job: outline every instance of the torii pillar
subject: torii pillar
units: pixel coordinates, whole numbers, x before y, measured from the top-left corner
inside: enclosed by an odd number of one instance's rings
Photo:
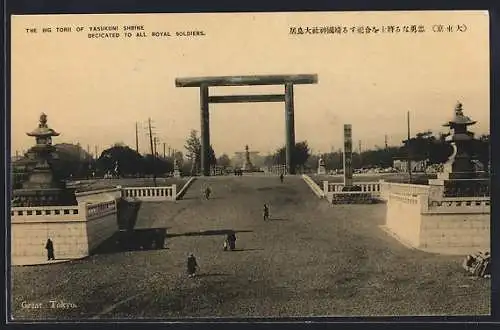
[[[288,174],[295,174],[295,161],[292,155],[295,145],[294,112],[294,94],[293,90],[294,84],[313,84],[317,83],[317,75],[313,74],[303,74],[299,75],[269,75],[247,76],[196,77],[180,78],[175,79],[176,87],[200,87],[200,116],[201,128],[200,132],[201,138],[201,166],[203,176],[210,176],[209,152],[210,154],[210,134],[209,103],[237,103],[260,102],[285,102],[286,140],[286,165]],[[284,94],[246,95],[209,96],[209,87],[214,86],[249,86],[251,85],[284,85]]]

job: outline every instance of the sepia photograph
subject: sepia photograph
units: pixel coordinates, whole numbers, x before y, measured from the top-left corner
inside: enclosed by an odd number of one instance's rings
[[[330,12],[282,12],[12,15],[10,30],[10,218],[8,222],[9,319],[14,322],[127,320],[265,319],[406,316],[491,316],[490,179],[490,60],[489,11],[334,11]]]

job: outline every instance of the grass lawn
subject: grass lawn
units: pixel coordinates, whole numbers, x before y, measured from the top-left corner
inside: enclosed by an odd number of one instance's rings
[[[276,178],[254,177],[201,178],[191,186],[183,200],[167,203],[141,203],[136,228],[167,228],[167,244],[165,249],[101,253],[81,260],[58,264],[12,268],[13,290],[13,314],[16,319],[34,319],[115,318],[238,317],[407,315],[467,315],[490,314],[490,279],[471,279],[461,268],[461,257],[432,254],[406,248],[379,228],[385,221],[385,204],[331,206],[316,197],[298,176],[286,178],[283,185]],[[50,299],[72,303],[77,307],[65,308],[22,309],[22,301],[47,304]],[[186,277],[185,266],[188,251],[195,254],[200,265],[199,276],[193,279]],[[235,230],[238,239],[236,243],[237,251],[226,252],[221,249],[226,230]],[[200,198],[200,187],[208,182],[213,189],[213,199],[207,201]],[[265,223],[261,217],[262,203],[270,203],[271,220]]]

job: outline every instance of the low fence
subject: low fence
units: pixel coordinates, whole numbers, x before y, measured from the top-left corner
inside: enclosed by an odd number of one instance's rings
[[[380,191],[380,182],[356,182],[352,185],[360,187],[360,191],[362,192],[366,192],[379,193]],[[331,183],[327,181],[323,181],[323,189],[325,193],[336,192],[342,192],[342,189],[346,186],[342,183]]]
[[[429,195],[430,191],[430,186],[426,185],[409,184],[388,182],[381,180],[377,182],[354,182],[353,185],[359,187],[360,189],[359,193],[368,193],[375,199],[380,199],[386,201],[388,200],[389,194],[395,194],[411,196],[424,195]],[[334,194],[343,194],[356,193],[355,191],[346,192],[342,191],[345,186],[343,183],[334,183],[326,181],[323,181],[323,190],[326,197],[330,200],[332,200]]]
[[[161,187],[126,187],[122,189],[122,198],[129,198],[136,199],[142,201],[175,201],[177,197],[177,188],[175,184],[171,186]]]
[[[210,169],[210,175],[213,176],[217,176],[226,175],[227,173],[227,171],[225,167],[221,166],[212,166]]]
[[[327,181],[323,181],[323,191],[324,195],[328,200],[329,202],[338,203],[364,203],[375,200],[380,198],[381,194],[380,189],[380,182],[355,182],[353,185],[359,187],[360,191],[343,191],[345,185],[342,183],[332,183]]]
[[[284,174],[288,173],[287,172],[287,170],[286,165],[273,165],[275,166],[270,166],[266,168],[265,169],[265,173],[277,175]]]
[[[88,220],[100,217],[117,212],[117,205],[116,200],[109,200],[111,201],[106,201],[98,203],[88,204],[86,205],[87,219]]]

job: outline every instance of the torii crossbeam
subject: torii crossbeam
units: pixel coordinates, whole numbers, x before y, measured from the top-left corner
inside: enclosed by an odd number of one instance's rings
[[[317,74],[299,74],[297,75],[258,75],[236,76],[196,77],[177,78],[175,81],[176,87],[200,87],[200,93],[201,143],[201,168],[203,176],[210,176],[210,171],[209,156],[210,144],[209,103],[237,103],[260,102],[285,102],[286,136],[286,162],[288,174],[295,174],[295,166],[292,152],[295,145],[294,112],[294,103],[293,88],[294,84],[316,84],[318,80]],[[255,85],[284,85],[285,89],[284,94],[244,95],[209,96],[209,87],[216,86],[252,86]]]

